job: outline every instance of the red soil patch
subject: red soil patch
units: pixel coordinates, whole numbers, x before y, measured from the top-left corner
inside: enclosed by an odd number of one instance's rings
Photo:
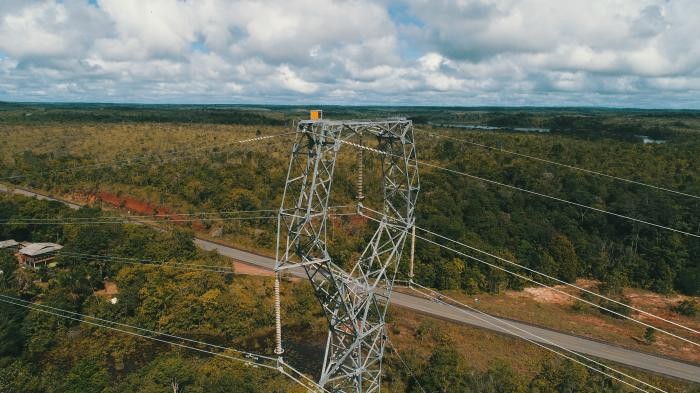
[[[96,197],[100,200],[111,205],[122,208],[127,209],[130,213],[134,213],[142,215],[151,215],[155,214],[162,215],[166,215],[169,213],[167,208],[161,207],[157,207],[147,202],[138,200],[134,198],[126,196],[127,197],[120,197],[114,194],[107,192],[98,192]]]
[[[91,205],[95,203],[97,201],[97,197],[93,194],[76,191],[68,195],[68,199],[74,202]]]
[[[165,206],[161,206],[129,196],[119,196],[113,193],[105,191],[94,193],[74,192],[71,196],[72,200],[78,201],[90,204],[101,202],[117,208],[127,210],[129,214],[138,215],[156,215],[159,217],[148,217],[144,219],[155,220],[169,221],[175,224],[185,226],[190,224],[192,229],[196,231],[203,231],[205,227],[202,222],[189,216],[179,214],[174,212]]]

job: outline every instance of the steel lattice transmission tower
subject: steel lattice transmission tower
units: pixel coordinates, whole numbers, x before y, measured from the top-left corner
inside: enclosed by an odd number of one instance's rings
[[[276,270],[278,274],[285,269],[300,267],[304,269],[322,306],[329,323],[329,331],[319,385],[333,392],[378,392],[380,388],[382,358],[387,338],[384,321],[395,276],[407,236],[414,225],[415,202],[419,189],[419,181],[412,121],[403,119],[380,121],[331,121],[318,119],[299,122],[297,126],[278,223]],[[355,144],[350,140],[363,138],[377,140],[372,149],[379,153],[383,178],[383,205],[377,229],[357,261],[348,261],[349,271],[344,270],[329,255],[326,238],[329,202],[338,152],[343,144]],[[276,353],[282,353],[280,326],[278,322]],[[363,208],[359,200],[358,208]]]

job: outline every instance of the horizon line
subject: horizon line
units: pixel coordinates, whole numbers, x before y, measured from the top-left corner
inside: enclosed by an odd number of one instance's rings
[[[646,107],[605,106],[597,105],[583,105],[579,106],[565,105],[450,105],[424,104],[328,104],[316,103],[312,104],[300,103],[283,104],[271,103],[256,103],[252,102],[240,103],[227,103],[215,102],[205,103],[161,102],[157,103],[132,101],[116,102],[110,101],[10,101],[0,100],[0,105],[77,105],[134,106],[230,106],[277,107],[302,108],[344,107],[353,108],[450,108],[473,109],[549,109],[558,110],[571,109],[647,111],[669,111],[700,112],[700,108]]]

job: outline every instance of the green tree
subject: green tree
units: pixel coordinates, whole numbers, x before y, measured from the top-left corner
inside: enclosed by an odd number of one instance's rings
[[[546,249],[540,249],[537,256],[536,263],[534,269],[542,273],[552,276],[557,276],[559,267],[558,268],[558,263]],[[547,279],[548,282],[552,280]]]
[[[679,290],[683,293],[690,296],[700,296],[700,265],[695,267],[689,267],[681,271],[678,275],[676,279],[676,284]]]
[[[578,276],[579,268],[579,260],[572,243],[569,238],[561,234],[556,234],[551,240],[549,246],[549,252],[558,265],[557,273],[557,277],[568,282],[574,282]]]
[[[486,279],[484,275],[478,267],[474,266],[471,266],[465,269],[462,280],[462,287],[466,293],[470,294],[474,294],[478,293],[486,288]]]
[[[18,262],[16,258],[12,255],[4,250],[0,250],[0,290],[8,289],[18,287],[15,278],[15,271],[17,270]]]
[[[419,379],[422,386],[426,391],[443,393],[452,392],[460,392],[465,390],[469,381],[465,377],[463,373],[464,366],[463,359],[457,351],[449,346],[441,346],[434,349],[432,354],[428,361],[426,368],[421,375]],[[420,391],[419,386],[413,386],[411,391],[416,392]]]
[[[508,278],[505,272],[499,269],[491,267],[489,269],[489,275],[487,280],[488,290],[490,293],[497,294],[507,288],[508,282]]]
[[[597,391],[588,386],[588,374],[586,368],[569,360],[563,361],[556,360],[544,363],[541,368],[539,373],[533,378],[529,385],[529,389],[531,393],[576,393],[581,392],[592,393]]]
[[[84,358],[77,362],[71,369],[66,377],[62,391],[68,393],[99,392],[108,386],[111,378],[107,370],[99,359],[95,358]]]
[[[261,202],[259,198],[255,193],[250,190],[239,188],[234,188],[228,195],[228,203],[224,206],[228,209],[239,210],[243,211],[248,210],[256,210],[261,208]]]
[[[459,289],[461,283],[462,275],[465,269],[464,261],[457,258],[452,259],[438,265],[438,278],[439,276],[438,288],[443,289]]]
[[[3,316],[0,319],[0,357],[5,356],[15,356],[22,353],[25,340],[25,333],[23,327],[23,323],[28,309],[4,302],[0,302],[0,314]],[[0,294],[6,295],[14,297],[14,293],[8,292],[0,292]]]
[[[487,371],[481,379],[488,385],[488,389],[479,389],[478,391],[493,393],[520,393],[525,392],[525,385],[509,364],[500,360],[493,368]]]
[[[644,340],[647,345],[649,345],[653,344],[656,340],[656,333],[654,328],[648,327],[645,330],[644,336]]]
[[[76,323],[60,317],[34,310],[30,310],[24,319],[22,328],[26,335],[26,348],[28,353],[32,355],[38,355],[46,351],[58,342],[58,337],[67,330],[67,328]],[[47,293],[47,298],[46,305],[70,311],[77,311],[72,295],[66,291],[61,289],[56,289]]]
[[[0,392],[15,393],[13,392],[32,393],[43,393],[47,391],[46,387],[42,384],[41,380],[32,374],[31,364],[22,360],[0,359]]]

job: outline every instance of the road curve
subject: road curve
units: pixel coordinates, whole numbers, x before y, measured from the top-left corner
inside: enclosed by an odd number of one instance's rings
[[[685,380],[700,383],[700,366],[632,350],[581,337],[509,320],[483,315],[464,309],[457,308],[423,298],[394,291],[391,301],[392,304],[426,315],[489,330],[508,335],[520,335],[553,348],[560,352],[565,352],[556,345],[578,353],[588,355],[644,370]],[[225,256],[245,263],[272,270],[274,266],[274,259],[199,238],[193,241],[199,247],[208,251],[215,251]],[[62,202],[75,209],[78,205],[29,191],[16,189],[12,191],[17,194]],[[304,271],[290,271],[294,275],[305,277]],[[8,188],[0,184],[0,192],[7,192]]]

